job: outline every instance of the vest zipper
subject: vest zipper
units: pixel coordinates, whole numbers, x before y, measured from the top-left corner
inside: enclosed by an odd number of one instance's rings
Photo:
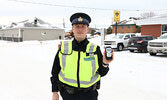
[[[79,67],[80,55],[80,49],[78,52],[78,57],[77,70],[77,80],[78,88],[80,88],[80,84],[79,75]]]

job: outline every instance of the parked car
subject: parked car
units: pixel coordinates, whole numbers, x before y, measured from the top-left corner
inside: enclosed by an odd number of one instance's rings
[[[142,52],[146,53],[147,51],[148,40],[149,41],[157,38],[153,36],[140,35],[142,36],[139,36],[131,37],[128,43],[128,49],[130,52],[139,51],[137,52]]]
[[[158,52],[159,53],[167,54],[167,33],[164,34],[159,37],[159,38],[148,42],[148,48],[147,46],[148,51],[151,56],[155,56]]]
[[[114,36],[113,36],[111,40],[104,40],[104,45],[106,46],[110,46],[114,49],[118,49],[116,50],[121,51],[125,48],[127,48],[128,43],[129,39],[133,36],[135,36],[135,34],[132,34],[128,33],[126,34],[118,34]]]

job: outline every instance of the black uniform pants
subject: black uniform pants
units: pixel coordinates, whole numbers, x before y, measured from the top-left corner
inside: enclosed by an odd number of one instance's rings
[[[66,90],[62,90],[64,91],[60,91],[62,92],[60,93],[63,99],[64,100],[99,100],[97,99],[98,95],[98,91],[96,90],[92,90],[85,92],[80,91],[74,94],[69,94]]]

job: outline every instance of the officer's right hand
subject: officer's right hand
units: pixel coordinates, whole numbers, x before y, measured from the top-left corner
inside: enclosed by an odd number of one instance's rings
[[[105,54],[106,51],[104,51],[103,56],[103,63],[107,64],[111,63],[114,59],[114,50],[112,50],[112,59],[111,60],[107,60],[105,56],[106,56],[106,52]]]
[[[53,92],[52,100],[59,100],[59,97],[58,92]]]

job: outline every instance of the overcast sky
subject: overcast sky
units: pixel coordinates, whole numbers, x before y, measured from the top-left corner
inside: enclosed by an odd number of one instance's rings
[[[112,23],[113,15],[113,11],[118,9],[121,13],[121,20],[126,19],[130,17],[140,17],[140,14],[146,12],[153,12],[158,15],[160,14],[167,13],[167,0],[0,0],[0,25],[5,24],[9,24],[12,22],[16,22],[35,17],[37,17],[52,24],[54,24],[58,26],[59,27],[63,27],[62,22],[63,24],[63,17],[65,20],[66,26],[68,29],[71,25],[69,21],[69,18],[73,13],[78,12],[84,12],[90,15],[92,19],[92,23],[90,25],[91,27],[95,27],[99,28],[103,27],[107,27]],[[30,3],[21,2],[25,1]],[[37,3],[42,3],[40,4],[35,4]]]

